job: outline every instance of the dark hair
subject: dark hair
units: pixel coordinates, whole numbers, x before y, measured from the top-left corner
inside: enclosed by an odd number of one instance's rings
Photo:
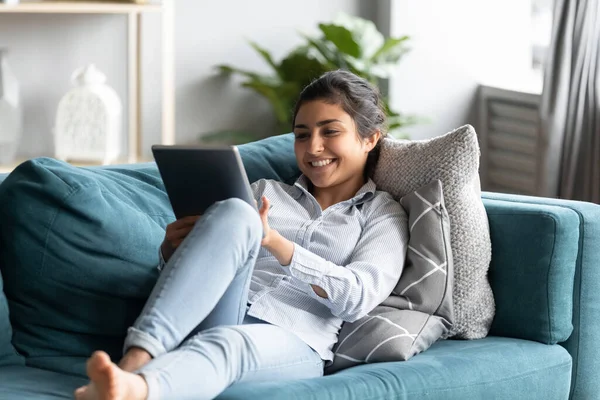
[[[321,100],[331,104],[340,105],[345,112],[349,114],[356,124],[358,136],[363,139],[369,138],[379,130],[382,138],[387,135],[386,126],[386,115],[379,90],[364,79],[348,71],[342,70],[336,70],[327,72],[312,82],[303,89],[295,106],[292,121],[292,129],[295,125],[295,119],[300,108],[304,103],[316,100]],[[371,176],[374,171],[379,156],[381,139],[369,153],[365,167],[365,177]]]

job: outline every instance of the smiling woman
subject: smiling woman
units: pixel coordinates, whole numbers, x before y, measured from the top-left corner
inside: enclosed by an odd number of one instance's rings
[[[298,165],[303,174],[307,177],[312,185],[313,194],[323,209],[351,197],[357,192],[371,174],[378,158],[381,137],[385,135],[385,114],[378,91],[364,80],[349,72],[341,70],[327,73],[306,87],[301,94],[294,111],[293,124],[295,139],[295,152]]]
[[[125,354],[117,367],[104,352],[95,354],[87,365],[92,383],[76,392],[77,399],[158,398],[213,398],[235,382],[309,378],[323,375],[324,364],[333,362],[333,349],[344,321],[354,322],[364,317],[390,295],[403,270],[408,238],[407,214],[388,192],[378,191],[370,175],[379,150],[379,140],[384,133],[385,117],[378,91],[363,79],[343,70],[325,73],[303,90],[294,113],[295,155],[302,174],[293,186],[274,180],[261,179],[251,185],[255,200],[262,203],[258,211],[235,198],[216,203],[200,218],[175,221],[167,226],[164,245],[175,251],[162,253],[161,275],[143,311],[129,331],[124,344]]]

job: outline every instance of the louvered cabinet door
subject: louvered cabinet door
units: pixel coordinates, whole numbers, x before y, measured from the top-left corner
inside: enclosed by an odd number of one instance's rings
[[[539,180],[538,159],[540,154],[539,149],[539,118],[538,113],[539,95],[518,92],[482,86],[479,93],[479,123],[478,132],[481,149],[481,163],[480,174],[482,185],[482,189],[488,191],[534,195],[539,193]]]

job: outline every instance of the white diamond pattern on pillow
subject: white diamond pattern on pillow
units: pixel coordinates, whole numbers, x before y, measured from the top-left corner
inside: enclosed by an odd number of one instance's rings
[[[479,166],[479,148],[475,131],[471,125],[465,125],[449,133],[429,140],[417,141],[398,141],[391,139],[385,139],[382,144],[381,155],[373,178],[379,190],[387,191],[397,199],[438,178],[443,184],[445,204],[450,218],[451,228],[451,244],[454,262],[454,324],[452,336],[464,339],[478,339],[486,336],[493,320],[495,309],[494,299],[487,276],[491,255],[491,246],[487,216],[481,198],[478,170]]]
[[[404,270],[391,295],[366,316],[352,323],[344,322],[334,352],[335,356],[332,365],[328,365],[326,372],[330,373],[362,363],[393,361],[404,361],[425,350],[442,337],[446,337],[452,325],[453,319],[452,297],[453,275],[449,217],[445,208],[441,182],[437,180],[400,199],[409,217],[410,237]]]

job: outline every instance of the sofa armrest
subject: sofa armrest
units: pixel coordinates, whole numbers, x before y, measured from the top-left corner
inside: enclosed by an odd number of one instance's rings
[[[490,266],[489,277],[496,302],[496,312],[490,334],[538,341],[547,344],[555,344],[567,340],[572,332],[572,316],[573,288],[579,236],[578,228],[580,220],[575,212],[561,207],[536,204],[528,204],[490,199],[484,199],[490,227],[490,234],[492,242],[492,258]]]
[[[561,208],[567,212],[576,214],[578,220],[577,233],[573,232],[573,237],[577,236],[577,250],[575,264],[572,304],[572,318],[573,332],[567,340],[560,344],[569,351],[573,359],[571,398],[576,399],[595,398],[600,391],[600,323],[600,206],[591,203],[544,198],[484,192],[482,196],[487,208],[491,204],[504,203],[507,209],[519,207],[550,207]]]

